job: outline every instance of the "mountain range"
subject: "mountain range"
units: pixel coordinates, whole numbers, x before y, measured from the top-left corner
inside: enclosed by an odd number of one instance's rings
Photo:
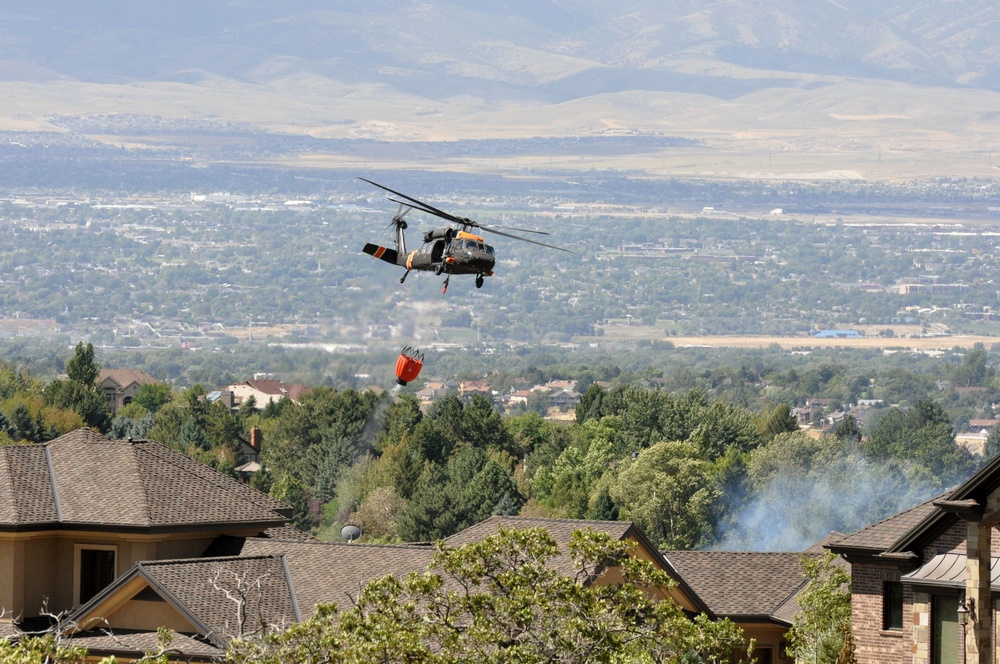
[[[896,140],[898,149],[932,149],[934,144],[1000,145],[995,126],[1000,114],[1000,4],[986,0],[797,0],[621,0],[498,0],[487,4],[470,0],[291,0],[280,3],[263,0],[104,0],[97,2],[7,0],[0,9],[0,128],[46,129],[55,115],[130,114],[249,123],[269,131],[309,133],[327,137],[372,137],[394,140],[581,134],[597,131],[627,130],[707,137],[789,140],[798,145],[827,140],[821,133],[837,126],[837,144]]]
[[[0,56],[10,79],[21,64],[24,78],[61,77],[100,84],[145,81],[194,83],[217,76],[262,85],[307,73],[344,84],[374,83],[435,99],[465,93],[485,99],[534,98],[550,102],[632,89],[736,96],[770,81],[797,80],[802,75],[851,76],[924,85],[1000,90],[1000,5],[986,0],[903,2],[895,0],[814,0],[609,2],[594,0],[502,0],[498,2],[386,0],[362,3],[333,0],[296,0],[280,3],[259,0],[147,2],[120,0],[86,3],[59,0],[43,3],[9,0],[0,11]]]

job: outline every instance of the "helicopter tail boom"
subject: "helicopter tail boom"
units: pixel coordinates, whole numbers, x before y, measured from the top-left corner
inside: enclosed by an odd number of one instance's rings
[[[394,249],[369,243],[367,243],[362,250],[363,252],[381,260],[394,265],[398,265],[398,252]]]

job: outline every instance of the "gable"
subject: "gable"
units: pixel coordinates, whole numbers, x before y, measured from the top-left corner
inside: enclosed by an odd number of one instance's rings
[[[100,617],[105,626],[114,630],[149,631],[155,632],[161,626],[166,627],[179,634],[198,634],[198,628],[191,620],[142,579],[144,583],[132,597],[123,601],[124,597],[130,591],[124,591],[105,605],[97,607],[89,615],[96,617]]]
[[[163,620],[176,631],[196,635],[222,648],[229,639],[252,633],[263,625],[288,625],[300,619],[284,562],[279,556],[216,557],[140,562],[74,613],[70,620],[81,630],[95,629],[104,619],[115,629],[156,631],[158,620]],[[241,625],[235,598],[246,598],[243,607],[247,621]]]
[[[596,532],[604,533],[616,540],[627,540],[633,544],[631,555],[650,562],[677,582],[677,586],[668,590],[667,594],[684,609],[692,613],[711,612],[701,599],[685,582],[632,522],[618,521],[581,520],[527,517],[494,516],[449,537],[444,541],[453,546],[479,541],[497,532],[501,527],[521,529],[532,528],[542,528],[548,531],[557,544],[560,552],[549,563],[561,574],[573,577],[576,573],[576,568],[569,555],[568,547],[573,531],[589,528]],[[617,572],[605,570],[602,579],[594,583],[615,583]],[[657,590],[656,594],[662,599],[665,594]]]

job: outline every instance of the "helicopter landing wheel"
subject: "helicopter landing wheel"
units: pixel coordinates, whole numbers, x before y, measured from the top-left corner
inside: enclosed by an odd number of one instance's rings
[[[484,278],[480,275],[479,274],[476,278],[475,283],[477,289],[482,287],[484,283]]]
[[[443,269],[443,265],[439,265],[435,267],[434,272],[435,270],[435,275],[439,275],[438,276],[442,273]]]

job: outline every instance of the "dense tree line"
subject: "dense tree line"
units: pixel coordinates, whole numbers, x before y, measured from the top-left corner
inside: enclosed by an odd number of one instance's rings
[[[295,525],[332,539],[346,522],[359,523],[370,541],[418,541],[442,538],[496,513],[573,518],[619,518],[634,521],[662,548],[789,548],[807,545],[834,530],[849,531],[904,508],[970,474],[981,460],[954,443],[954,423],[945,405],[918,392],[900,406],[880,409],[861,428],[847,417],[831,433],[816,437],[802,432],[781,392],[801,383],[821,393],[842,393],[846,400],[908,382],[896,368],[871,379],[852,378],[843,366],[829,364],[771,373],[768,380],[752,369],[720,373],[719,389],[675,385],[651,374],[644,380],[607,366],[578,371],[580,389],[595,377],[636,378],[610,387],[591,381],[568,424],[550,422],[536,412],[503,413],[481,395],[465,401],[448,395],[424,413],[414,396],[316,386],[296,403],[285,399],[260,407],[250,398],[235,411],[208,397],[200,385],[176,390],[165,384],[146,386],[114,417],[95,384],[99,369],[92,345],[80,343],[65,365],[65,377],[46,382],[11,363],[0,365],[0,441],[46,441],[80,426],[90,426],[118,439],[150,437],[225,473],[235,473],[251,427],[259,427],[264,436],[263,467],[251,480],[254,485],[295,507]],[[990,383],[994,376],[981,347],[951,366],[955,380]],[[752,399],[737,396],[758,383]],[[762,524],[783,526],[769,536]]]

